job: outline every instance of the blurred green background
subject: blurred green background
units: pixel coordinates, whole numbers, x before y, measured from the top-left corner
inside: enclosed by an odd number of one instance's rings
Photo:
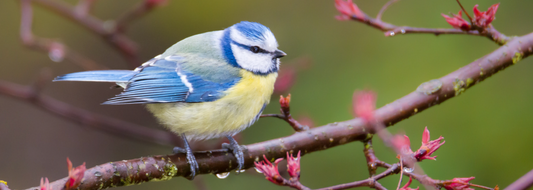
[[[295,85],[290,91],[292,97],[291,108],[294,116],[309,116],[316,126],[351,119],[351,100],[354,90],[369,88],[378,92],[378,108],[413,91],[421,83],[447,74],[498,48],[496,44],[485,38],[475,36],[415,34],[386,37],[379,31],[360,23],[335,20],[336,11],[333,0],[280,0],[258,1],[242,0],[208,1],[175,0],[136,21],[128,29],[127,35],[140,44],[140,59],[148,60],[183,38],[203,32],[222,29],[243,20],[259,22],[271,28],[287,57],[283,58],[282,70],[300,57],[306,57],[313,61],[310,68],[298,72]],[[473,183],[489,186],[506,186],[533,168],[533,127],[533,105],[533,59],[529,58],[475,86],[460,96],[425,111],[390,128],[391,132],[406,133],[411,139],[413,150],[419,147],[424,126],[428,126],[434,140],[440,135],[445,136],[446,144],[437,151],[438,161],[425,161],[420,164],[428,175],[436,179],[446,179],[475,176]],[[39,185],[41,176],[54,180],[67,176],[66,156],[76,165],[86,162],[88,167],[112,161],[136,158],[149,155],[170,154],[171,148],[118,137],[74,123],[42,110],[26,102],[0,95],[0,179],[6,181],[13,190]],[[49,68],[57,75],[83,70],[68,61],[57,63],[50,60],[47,54],[31,50],[23,46],[19,40],[20,6],[17,0],[1,0],[0,5],[0,56],[1,60],[0,79],[26,85],[32,83],[41,69]],[[360,141],[338,147],[306,155],[302,160],[302,183],[313,189],[368,178]],[[117,52],[99,37],[79,26],[39,6],[35,6],[33,31],[36,36],[58,39],[69,47],[110,68],[117,69],[127,68],[127,64]],[[142,106],[102,106],[101,103],[119,92],[102,83],[48,83],[42,93],[81,108],[149,127],[163,129]],[[455,1],[404,0],[392,5],[382,17],[385,21],[398,25],[450,28],[440,13],[457,13],[460,9]],[[532,33],[533,1],[508,0],[502,1],[493,25],[501,32],[510,36]],[[196,180],[203,180],[208,189],[289,189],[273,185],[255,172],[238,175],[232,174],[222,181],[213,175],[204,175]],[[254,143],[292,134],[292,129],[285,123],[276,119],[264,118],[243,132],[241,144]],[[126,0],[101,0],[96,2],[93,13],[103,20],[113,19],[140,1]],[[182,178],[176,178],[169,181],[143,184],[122,189],[194,189],[194,183]],[[374,16],[387,0],[355,1],[364,12]],[[394,154],[375,139],[377,157],[390,163],[397,161]],[[482,11],[499,0],[463,0],[468,11],[478,2]],[[395,189],[399,175],[379,181],[387,188]],[[273,96],[272,104],[267,107],[265,113],[278,113],[277,96]],[[72,5],[78,1],[68,0]]]

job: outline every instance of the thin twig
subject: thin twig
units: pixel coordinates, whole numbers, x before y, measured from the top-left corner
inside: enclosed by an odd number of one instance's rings
[[[381,18],[386,9],[392,4],[400,0],[391,0],[389,1],[382,7],[377,16],[376,19],[377,20],[381,21]]]
[[[51,10],[62,16],[71,20],[75,23],[79,24],[89,30],[98,35],[102,36],[105,40],[107,42],[117,49],[129,63],[130,68],[134,68],[141,64],[138,60],[138,48],[135,42],[131,40],[126,36],[120,33],[118,33],[106,26],[104,22],[97,18],[91,15],[85,15],[82,17],[76,12],[74,7],[64,2],[55,0],[31,0],[35,3]]]
[[[351,15],[351,20],[364,23],[370,26],[379,30],[383,31],[385,36],[393,36],[403,34],[432,34],[436,35],[447,34],[464,34],[478,36],[482,36],[486,37],[500,45],[506,44],[511,38],[504,35],[499,32],[493,28],[485,30],[485,32],[481,33],[476,30],[464,31],[460,29],[426,28],[420,28],[405,26],[397,26],[383,21],[378,19],[373,18],[365,14],[364,17],[358,17],[355,15]]]
[[[50,58],[54,61],[60,61],[64,58],[74,63],[79,66],[85,70],[98,70],[107,69],[107,67],[103,66],[88,58],[72,50],[62,43],[56,40],[48,39],[34,36],[32,32],[32,28],[33,12],[31,4],[31,0],[21,0],[21,15],[20,36],[22,43],[29,48],[36,50],[45,52],[49,54]]]
[[[403,165],[403,161],[401,157],[400,158],[400,176],[399,181],[397,186],[397,190],[399,190],[402,182],[403,176],[403,169],[404,171]]]
[[[8,96],[26,101],[52,113],[83,125],[87,126],[119,136],[167,146],[172,145],[181,145],[181,140],[176,135],[166,131],[149,128],[130,123],[102,115],[78,108],[68,104],[38,93],[40,91],[33,88],[24,86],[0,80],[0,93]]]
[[[377,182],[376,181],[373,188],[375,188],[377,190],[388,190],[386,188],[379,183]]]
[[[152,5],[146,1],[141,1],[136,5],[134,6],[129,10],[125,12],[114,21],[115,25],[115,31],[119,33],[124,33],[126,29],[126,27],[130,22],[143,16],[151,12],[156,6]]]
[[[372,125],[375,132],[382,140],[385,144],[387,146],[395,151],[400,157],[402,164],[402,168],[404,163],[409,168],[413,168],[414,170],[413,172],[419,175],[425,175],[425,174],[423,170],[416,160],[413,155],[406,154],[406,153],[399,149],[395,146],[393,146],[392,141],[393,135],[387,130],[385,125],[381,122],[373,122]],[[425,185],[426,190],[427,189],[436,189],[432,187]],[[375,121],[379,121],[379,118],[378,120]],[[402,170],[403,172],[403,167]]]
[[[511,184],[504,189],[506,190],[523,189],[527,189],[533,186],[533,170],[532,170],[527,173]]]
[[[495,188],[488,187],[481,185],[469,183],[466,184],[473,187],[475,187],[480,188],[488,190],[492,190]]]
[[[91,11],[94,5],[95,0],[79,0],[77,5],[75,7],[75,11],[77,15],[78,13],[78,17],[84,17],[88,15]]]
[[[0,190],[10,190],[8,186],[7,187],[7,183],[6,185],[4,181],[0,181]]]
[[[471,24],[472,22],[473,24],[473,19],[472,18],[469,14],[464,8],[460,2],[460,0],[456,0],[459,5],[467,17],[469,18]]]
[[[267,117],[273,117],[285,120],[296,132],[304,131],[309,129],[309,126],[303,125],[299,123],[296,119],[294,119],[290,113],[290,102],[291,96],[290,94],[286,97],[280,96],[280,110],[281,114],[264,114],[260,116],[260,118]]]
[[[364,180],[352,182],[344,184],[335,185],[335,186],[328,187],[317,189],[318,190],[339,190],[351,188],[364,186],[373,187],[377,189],[379,188],[384,188],[380,185],[377,185],[377,188],[376,187],[377,181],[387,176],[400,172],[398,164],[393,164],[393,165],[383,172],[379,174]]]
[[[371,176],[375,175],[378,165],[380,167],[385,167],[389,168],[391,166],[389,165],[388,165],[382,161],[379,160],[375,155],[372,143],[372,136],[370,136],[367,140],[363,141],[364,149],[364,154],[367,161],[367,166],[369,171],[369,175]]]

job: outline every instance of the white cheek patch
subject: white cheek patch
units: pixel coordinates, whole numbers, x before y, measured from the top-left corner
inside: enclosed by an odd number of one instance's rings
[[[237,62],[243,69],[254,72],[267,73],[271,71],[272,69],[272,58],[270,54],[260,53],[254,53],[237,45],[231,43],[231,47],[233,51],[233,54]]]

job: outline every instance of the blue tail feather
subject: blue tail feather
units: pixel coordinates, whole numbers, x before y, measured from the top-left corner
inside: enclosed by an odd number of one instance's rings
[[[67,74],[60,76],[56,77],[53,81],[79,81],[102,82],[127,82],[139,71],[125,70],[101,70],[99,71],[86,71]]]

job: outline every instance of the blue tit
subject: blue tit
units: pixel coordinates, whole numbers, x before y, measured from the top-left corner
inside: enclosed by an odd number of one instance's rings
[[[186,153],[191,169],[191,176],[194,177],[199,168],[195,158],[189,145],[189,141],[211,139],[225,136],[231,142],[224,147],[231,150],[237,159],[239,169],[243,169],[244,161],[243,147],[239,146],[233,136],[250,126],[258,119],[266,106],[269,102],[279,70],[280,58],[286,55],[283,51],[278,50],[278,44],[270,29],[259,23],[243,21],[223,30],[198,34],[179,41],[163,53],[144,63],[139,67],[133,70],[108,70],[79,72],[59,76],[53,81],[71,81],[114,82],[125,90],[102,104],[107,105],[146,104],[147,109],[168,129],[182,137],[185,149],[174,147],[174,153]]]

